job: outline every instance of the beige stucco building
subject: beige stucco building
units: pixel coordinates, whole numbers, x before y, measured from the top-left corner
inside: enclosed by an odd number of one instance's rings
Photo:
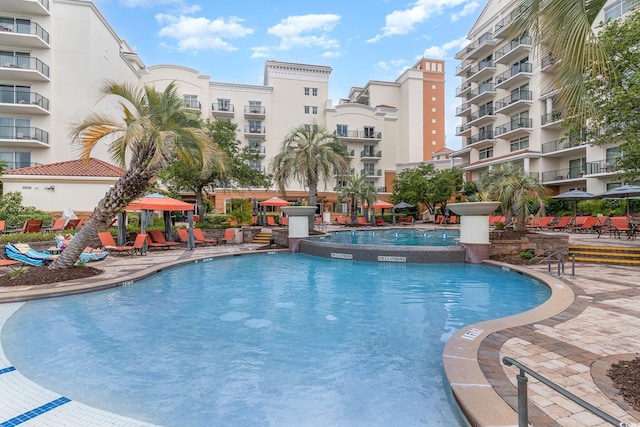
[[[161,90],[174,81],[187,106],[208,120],[230,120],[239,126],[238,140],[256,150],[260,158],[251,166],[264,171],[286,134],[299,125],[324,126],[335,132],[350,150],[354,172],[362,175],[382,193],[390,192],[397,165],[430,161],[433,153],[443,149],[445,140],[444,105],[444,61],[421,59],[392,82],[370,81],[351,90],[346,98],[334,102],[328,97],[331,68],[326,66],[268,61],[264,65],[264,85],[249,85],[232,82],[219,82],[205,74],[206,70],[196,70],[178,65],[157,65],[147,67],[127,43],[118,36],[91,0],[1,0],[0,5],[0,160],[7,162],[9,169],[69,161],[78,157],[69,135],[72,126],[92,110],[107,113],[114,107],[104,101],[98,104],[100,83],[106,79],[143,85],[150,84]],[[225,211],[225,200],[236,197],[248,197],[259,200],[273,196],[276,191],[217,189],[215,199],[217,212]],[[54,210],[47,197],[35,194],[35,185],[20,186],[19,173],[13,173],[10,188],[33,193],[26,197],[42,210]],[[319,196],[325,202],[335,198],[335,188],[342,177],[332,177]],[[79,196],[71,208],[90,211],[92,197]],[[79,185],[76,194],[104,194],[108,187],[99,188]],[[289,194],[294,198],[304,198],[306,193],[300,184],[291,182]],[[109,161],[105,144],[92,153],[97,159]]]
[[[557,90],[553,78],[557,66],[552,55],[526,35],[515,38],[510,37],[513,10],[518,2],[490,0],[468,34],[469,44],[454,56],[461,61],[455,72],[461,79],[461,84],[455,91],[461,102],[456,112],[462,123],[456,128],[456,134],[462,138],[462,148],[453,153],[453,157],[462,159],[462,167],[467,181],[478,181],[483,172],[498,164],[510,162],[521,166],[527,171],[538,175],[542,183],[557,193],[576,188],[598,193],[621,184],[613,172],[613,166],[622,153],[615,143],[602,147],[594,147],[579,141],[569,134],[556,102]],[[606,6],[597,22],[621,16],[628,10],[627,0],[612,0]]]

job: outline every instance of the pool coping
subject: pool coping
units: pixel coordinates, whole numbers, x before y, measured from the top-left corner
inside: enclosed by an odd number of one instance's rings
[[[542,304],[525,312],[502,318],[485,321],[466,326],[457,331],[446,343],[442,356],[444,370],[453,395],[461,410],[472,426],[507,426],[512,427],[518,425],[518,414],[498,393],[489,382],[481,368],[478,357],[482,341],[492,333],[505,329],[538,322],[554,316],[568,308],[575,301],[575,295],[572,289],[557,278],[522,267],[495,261],[486,261],[482,263],[509,271],[513,271],[535,279],[548,287],[551,291],[551,296]]]

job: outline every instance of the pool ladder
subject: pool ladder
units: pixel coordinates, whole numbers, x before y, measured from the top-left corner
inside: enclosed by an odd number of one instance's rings
[[[538,262],[540,263],[547,262],[548,266],[548,273],[552,275],[552,265],[555,260],[557,263],[557,275],[558,277],[565,273],[565,263],[569,257],[570,258],[571,266],[571,276],[575,278],[575,254],[568,254],[568,252],[561,250],[562,251],[557,251],[550,254]]]

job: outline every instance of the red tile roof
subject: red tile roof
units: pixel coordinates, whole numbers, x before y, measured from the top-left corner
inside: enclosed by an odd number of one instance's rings
[[[88,164],[83,160],[74,160],[35,166],[4,171],[2,175],[27,175],[50,176],[74,176],[97,177],[119,177],[125,174],[125,170],[113,165],[94,158],[90,158]]]

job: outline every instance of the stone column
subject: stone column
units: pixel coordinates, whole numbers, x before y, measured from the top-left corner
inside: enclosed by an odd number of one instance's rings
[[[477,264],[489,258],[490,241],[489,240],[489,216],[500,206],[500,202],[477,202],[475,203],[457,203],[446,205],[450,210],[460,216],[460,242],[465,248],[465,262]]]

